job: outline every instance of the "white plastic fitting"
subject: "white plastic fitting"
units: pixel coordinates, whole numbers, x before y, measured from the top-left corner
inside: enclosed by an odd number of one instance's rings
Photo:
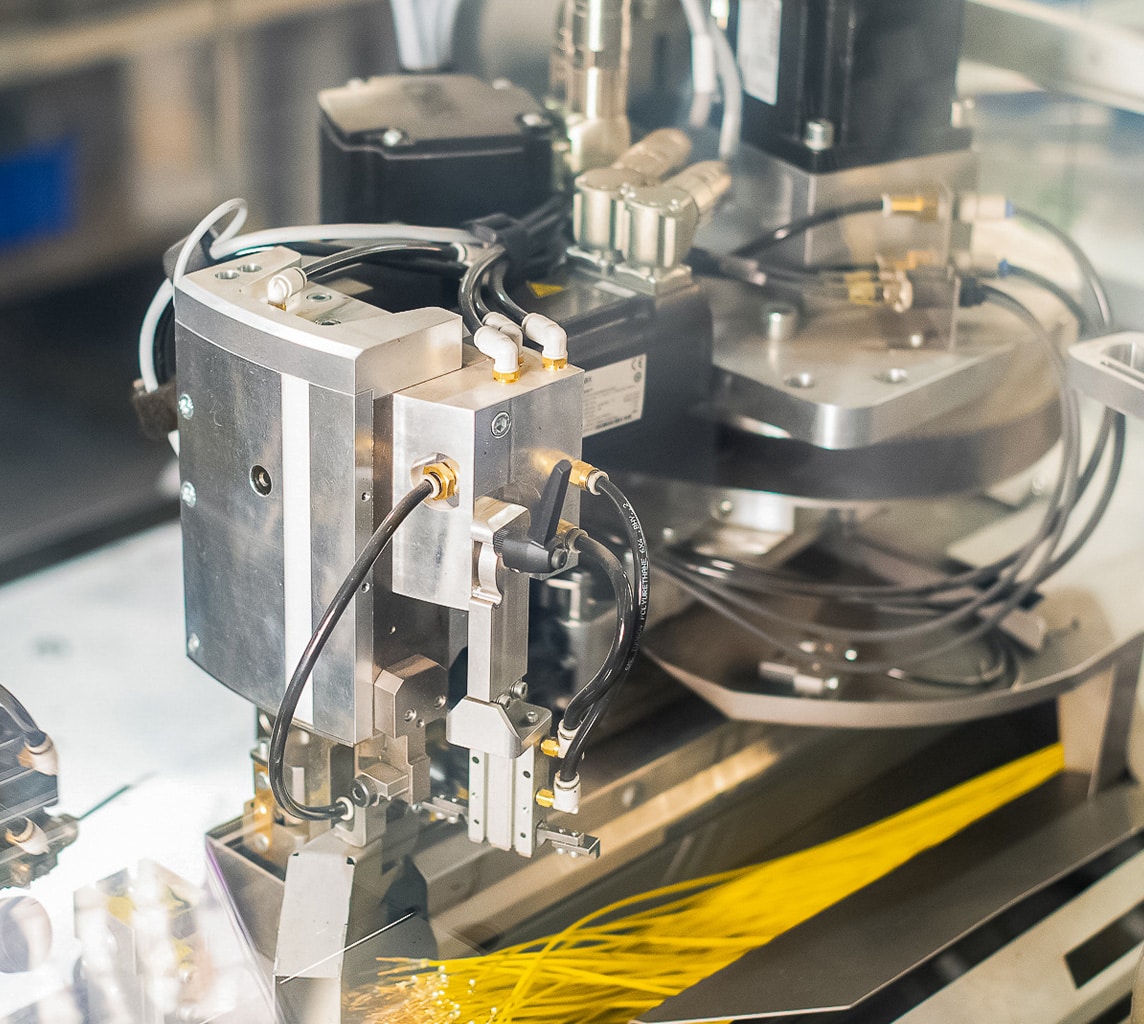
[[[19,758],[21,764],[45,776],[58,776],[59,766],[58,752],[50,738],[45,735],[44,740],[38,745],[34,747],[26,745]]]
[[[497,328],[489,326],[481,326],[473,336],[473,342],[479,351],[493,360],[493,373],[506,376],[519,374],[519,352],[515,341]]]
[[[293,267],[280,272],[271,277],[267,283],[267,301],[272,305],[284,307],[289,299],[307,286],[308,282],[307,276],[301,268]]]
[[[565,757],[570,746],[576,735],[577,730],[568,730],[562,722],[557,730],[558,748],[558,756],[561,758]]]
[[[964,193],[958,197],[958,219],[964,223],[1004,220],[1012,216],[1012,205],[1003,194]]]
[[[553,789],[553,810],[571,814],[578,813],[580,802],[581,782],[578,772],[571,782],[564,781],[558,774],[555,779]]]
[[[542,355],[544,359],[554,362],[567,359],[567,334],[564,328],[550,318],[536,312],[527,314],[522,323],[525,336],[542,347]]]
[[[47,853],[50,848],[49,840],[42,828],[30,819],[24,818],[24,827],[17,829],[9,828],[6,832],[5,837],[9,843],[29,854],[36,855]]]
[[[482,321],[484,325],[498,330],[512,339],[517,346],[518,350],[523,349],[524,333],[520,325],[503,313],[495,312],[489,312]]]

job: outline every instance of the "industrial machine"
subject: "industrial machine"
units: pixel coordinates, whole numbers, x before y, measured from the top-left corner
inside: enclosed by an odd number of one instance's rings
[[[907,896],[930,932],[888,934],[876,957],[843,977],[814,969],[815,925],[641,1019],[671,1021],[833,1012],[841,1019],[930,1019],[925,1008],[1024,929],[998,914],[1111,856],[1090,883],[1136,863],[1144,804],[1125,778],[1128,719],[1142,652],[1139,621],[1123,630],[1051,589],[1101,522],[1125,455],[1123,412],[1103,412],[1087,451],[1064,347],[1114,329],[1102,286],[1076,244],[1059,236],[1084,281],[1079,295],[1021,264],[1021,248],[984,262],[973,233],[984,221],[1050,224],[976,187],[976,161],[954,97],[964,4],[947,0],[744,0],[725,6],[685,3],[695,85],[688,118],[633,100],[633,36],[667,16],[666,6],[619,0],[561,0],[544,97],[510,82],[436,71],[355,81],[320,95],[323,224],[241,234],[242,203],[223,203],[177,246],[143,328],[140,408],[179,451],[188,658],[257,708],[252,795],[209,839],[211,856],[289,1021],[341,1021],[346,992],[373,979],[378,956],[466,956],[539,934],[647,885],[749,864],[898,768],[925,765],[931,786],[1034,748],[1056,733],[1050,702],[1096,677],[1106,681],[1095,727],[1063,731],[1071,781],[981,840],[984,860],[1033,843],[1043,856],[983,880],[974,901],[933,916],[924,891]],[[1108,398],[1100,358],[1120,359],[1119,386],[1139,376],[1138,340],[1102,340],[1093,389]],[[1096,993],[1077,982],[1072,1006],[1104,1011],[1129,990],[1122,969]],[[942,976],[933,959],[971,934],[977,942],[962,971]],[[806,967],[763,991],[770,956]],[[1011,496],[1057,444],[1056,474]],[[1037,510],[1031,527],[1007,515],[1028,499]],[[1058,893],[1035,920],[1048,921],[1071,898]],[[977,548],[966,539],[988,524],[1002,531]],[[1100,928],[1132,909],[1114,900]]]

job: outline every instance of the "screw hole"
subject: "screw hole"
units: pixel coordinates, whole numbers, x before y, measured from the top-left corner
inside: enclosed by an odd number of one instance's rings
[[[216,272],[215,277],[222,280],[232,280],[236,279],[240,276],[238,271],[231,269]]]
[[[784,382],[787,387],[798,389],[807,389],[813,387],[815,383],[815,379],[812,373],[804,371],[787,377]]]
[[[311,294],[307,297],[312,301],[317,302],[322,302],[329,301],[331,297],[328,293],[316,292]]]
[[[525,770],[523,773],[523,777],[526,779],[531,779],[531,774],[529,771]]]
[[[251,485],[255,492],[263,496],[265,496],[271,493],[273,485],[272,479],[268,471],[262,465],[256,465],[251,468],[250,477]]]
[[[258,272],[262,269],[261,265],[254,263],[247,263],[240,265],[239,270],[244,273],[254,273]]]

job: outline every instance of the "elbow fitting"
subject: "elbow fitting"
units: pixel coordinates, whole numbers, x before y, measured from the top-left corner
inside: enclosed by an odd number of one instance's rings
[[[484,326],[492,327],[513,340],[519,352],[523,348],[524,334],[521,326],[505,314],[497,312],[490,312],[484,318],[482,322]]]
[[[43,739],[36,745],[27,744],[21,752],[18,758],[20,764],[35,771],[40,774],[48,776],[57,776],[59,767],[58,752],[50,738],[45,733]]]
[[[512,383],[520,379],[520,355],[515,341],[497,328],[489,326],[481,326],[473,336],[473,341],[478,350],[493,360],[493,378],[502,383]]]
[[[553,799],[552,808],[557,811],[572,814],[578,813],[580,804],[581,782],[578,772],[571,781],[565,781],[557,774],[553,787]]]
[[[284,309],[289,299],[304,289],[308,283],[308,277],[302,269],[297,267],[291,267],[274,275],[267,283],[266,288],[267,302],[272,305]]]
[[[564,328],[548,317],[538,313],[530,313],[525,317],[522,325],[525,336],[541,346],[544,365],[547,369],[561,369],[567,366],[567,334]]]
[[[29,818],[24,818],[22,826],[18,821],[6,830],[5,837],[8,843],[31,855],[39,855],[47,853],[50,848],[50,843],[43,829]]]

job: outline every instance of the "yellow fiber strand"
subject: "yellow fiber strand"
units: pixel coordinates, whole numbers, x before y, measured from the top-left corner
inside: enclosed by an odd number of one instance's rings
[[[1028,792],[1063,770],[1063,752],[1058,744],[990,772],[898,814],[824,844],[762,864],[676,884],[613,903],[548,938],[475,957],[441,961],[394,959],[382,962],[378,985],[351,995],[346,1010],[365,1024],[623,1024],[885,875],[928,848],[940,844],[993,811]]]

